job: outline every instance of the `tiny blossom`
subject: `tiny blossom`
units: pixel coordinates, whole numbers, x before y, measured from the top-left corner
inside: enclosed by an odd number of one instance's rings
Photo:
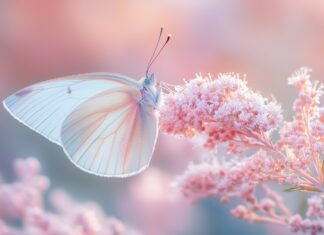
[[[260,205],[263,211],[264,210],[265,212],[269,212],[274,210],[276,206],[276,203],[272,200],[268,198],[266,198],[262,200],[260,204]]]
[[[0,184],[0,234],[3,235],[121,235],[125,234],[130,235],[139,235],[139,233],[125,225],[116,219],[106,216],[96,204],[90,203],[79,204],[70,199],[63,191],[57,190],[51,193],[51,203],[54,211],[47,211],[43,204],[45,191],[49,185],[49,180],[44,176],[40,174],[41,170],[41,166],[37,160],[33,158],[29,158],[25,160],[17,160],[14,165],[15,172],[19,179],[19,181],[9,184]],[[13,218],[21,221],[23,225],[21,229],[10,226],[8,222]]]
[[[304,219],[298,214],[291,216],[288,221],[289,227],[293,232],[300,232],[298,231],[308,232],[312,235],[315,235],[324,233],[324,217],[323,202],[321,198],[315,196],[308,199],[308,210],[306,214],[307,217],[308,218]]]
[[[237,207],[231,210],[231,214],[235,217],[240,218],[244,220],[251,220],[250,212],[246,207],[242,205],[238,205]]]
[[[223,171],[218,169],[218,168],[211,164],[203,163],[199,165],[190,164],[185,173],[176,180],[173,185],[181,190],[184,196],[188,198],[189,200],[193,202],[200,198],[204,197],[213,196],[217,195],[217,186],[218,182],[217,179],[221,175],[223,175]]]
[[[320,218],[324,218],[324,211],[322,199],[318,197],[314,196],[308,199],[308,209],[307,214],[306,212],[307,217],[312,218],[316,218],[316,217]]]

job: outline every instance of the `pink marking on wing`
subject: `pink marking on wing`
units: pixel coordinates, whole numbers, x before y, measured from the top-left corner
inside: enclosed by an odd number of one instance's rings
[[[122,120],[121,122],[113,132],[106,136],[101,138],[97,138],[103,142],[100,145],[100,146],[96,152],[95,156],[94,157],[90,166],[91,169],[97,157],[97,155],[102,146],[106,139],[116,133],[123,124],[127,119],[128,116],[126,114],[125,116]],[[112,148],[110,149],[110,153],[111,155]],[[113,140],[115,137],[114,135]]]
[[[105,171],[104,171],[107,175],[107,169],[108,171],[109,164],[111,157],[113,147],[115,143],[115,139],[116,135],[113,136],[112,145],[109,152],[107,162],[105,167]]]
[[[106,174],[109,166],[109,163],[111,159],[111,156],[114,144],[115,144],[115,139],[116,135],[114,135],[112,140],[113,142],[110,149],[108,156],[108,158],[105,168],[105,172]],[[116,129],[109,135],[104,138],[106,138],[110,136],[117,133],[117,131],[119,131],[122,126],[128,119],[129,116],[127,115],[125,115],[125,118],[123,118],[122,122],[118,125]]]
[[[92,168],[94,163],[97,158],[98,154],[99,153],[101,149],[103,144],[105,141],[104,139],[99,140],[101,141],[101,142],[95,153],[89,168],[90,170]]]
[[[86,118],[91,118],[95,116],[95,115],[99,115],[99,118],[95,119],[95,121],[89,126],[87,126],[87,130],[84,131],[81,137],[79,137],[81,142],[80,146],[82,146],[92,135],[97,129],[101,127],[102,123],[104,122],[108,115],[129,104],[133,100],[130,95],[126,92],[127,95],[123,97],[122,98],[119,103],[114,104],[114,106],[107,107],[104,111],[97,112],[93,112],[77,120],[78,121],[71,122],[71,124],[65,126],[64,130],[68,130],[79,123]],[[97,148],[96,154],[93,157],[93,159],[90,168],[91,168],[95,161],[98,155],[98,153],[101,147],[100,146],[98,150]],[[83,159],[85,155],[83,153],[76,161],[76,163],[78,163]],[[94,101],[99,97],[104,95],[104,94],[101,94],[91,99],[89,102],[93,102]],[[86,148],[88,149],[84,151],[86,152],[91,147],[92,143]],[[82,106],[80,106],[80,109],[85,108]],[[119,128],[112,133],[117,132]],[[77,109],[75,113],[79,113]],[[105,93],[105,94],[106,95],[110,93],[109,91],[109,93]],[[96,141],[94,139],[93,143]],[[126,117],[127,119],[127,114]]]
[[[134,135],[136,127],[137,126],[133,124],[135,123],[137,119],[137,115],[138,105],[134,107],[136,107],[136,111],[134,112],[135,116],[133,118],[130,135],[128,137],[126,144],[126,148],[122,158],[122,166],[123,172],[125,172],[125,168],[127,163],[129,159],[128,152],[129,154],[129,150],[132,145],[132,142]]]
[[[100,115],[94,123],[83,128],[77,132],[72,136],[73,138],[70,137],[69,139],[64,141],[64,143],[69,145],[73,143],[74,141],[75,135],[78,133],[83,132],[81,136],[80,134],[79,140],[82,141],[81,143],[85,142],[84,138],[86,137],[86,139],[90,137],[93,133],[103,122],[105,118],[105,115]],[[84,131],[82,130],[86,128],[88,129]],[[69,143],[70,142],[72,143]]]
[[[90,138],[95,131],[100,127],[105,120],[108,114],[111,113],[110,111],[109,113],[105,113],[104,117],[98,120],[91,124],[87,131],[86,130],[85,134],[88,133],[90,134],[86,136],[85,140],[82,140],[81,143],[83,143],[79,146],[81,146],[86,142],[88,138]],[[76,162],[78,163],[83,157],[85,155],[82,155]],[[91,145],[90,143],[88,148],[96,141],[95,139]],[[97,156],[96,154],[95,158]]]
[[[69,126],[68,122],[67,125],[64,126],[64,131],[66,131],[77,125],[82,121],[85,119],[90,117],[96,114],[103,113],[104,113],[104,116],[108,116],[107,115],[128,104],[131,99],[131,97],[127,96],[125,97],[124,97],[121,103],[117,103],[113,106],[108,107],[103,111],[101,110],[96,112],[92,112],[82,117],[76,121],[73,121]],[[105,96],[112,92],[107,92],[109,93],[101,94],[100,94],[92,98],[87,102],[91,102],[99,97],[104,95]],[[76,113],[77,113],[79,109],[83,109],[83,105],[82,105],[73,112]]]
[[[85,119],[95,115],[100,114],[104,116],[105,117],[107,117],[107,115],[115,111],[119,108],[128,103],[126,102],[106,109],[105,112],[101,111],[93,112],[86,115],[76,121],[72,122],[70,125],[66,125],[64,128],[64,131],[66,131],[77,125],[82,121]],[[108,113],[105,113],[106,112]]]
[[[142,111],[141,109],[139,113],[138,111],[138,115],[141,116],[136,120],[139,121],[139,124],[136,126],[140,127],[139,130],[139,136],[143,137],[141,138],[140,139],[140,146],[142,146],[143,140],[145,141],[144,138],[143,127],[142,123],[143,125],[143,120],[141,118],[143,114],[140,112]],[[138,168],[139,170],[141,165],[142,159],[143,156],[141,155],[138,166]],[[143,150],[141,147],[141,152],[141,154]]]

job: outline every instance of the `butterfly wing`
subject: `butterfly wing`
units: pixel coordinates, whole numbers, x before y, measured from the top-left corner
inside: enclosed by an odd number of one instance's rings
[[[57,144],[61,145],[60,135],[61,133],[61,127],[64,120],[68,115],[74,109],[86,100],[105,90],[109,90],[126,86],[124,85],[138,86],[138,82],[132,79],[120,75],[110,74],[104,74],[94,73],[92,74],[86,74],[70,76],[59,79],[54,79],[36,84],[23,89],[13,94],[3,101],[4,106],[13,117],[35,131]]]
[[[126,177],[140,172],[148,166],[153,152],[157,137],[158,127],[158,119],[154,110],[140,103],[141,96],[138,89],[131,87],[123,87],[125,88],[113,91],[105,91],[86,101],[76,108],[63,122],[61,138],[63,147],[70,159],[75,165],[83,170],[96,175],[114,177]]]

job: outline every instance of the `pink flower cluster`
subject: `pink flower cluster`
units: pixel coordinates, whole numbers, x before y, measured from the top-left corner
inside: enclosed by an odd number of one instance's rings
[[[216,160],[212,162],[203,162],[199,164],[190,164],[189,166],[182,176],[178,177],[175,184],[188,199],[193,202],[200,198],[208,196],[221,196],[222,200],[235,196],[250,202],[251,195],[246,192],[253,191],[254,187],[270,181],[275,181],[288,184],[297,184],[297,179],[293,177],[282,177],[282,173],[286,167],[286,162],[282,159],[276,159],[269,156],[265,151],[261,150],[242,161],[236,159],[222,163]]]
[[[41,168],[39,163],[35,158],[30,158],[24,161],[22,160],[17,160],[14,165],[16,174],[19,179],[20,180],[11,184],[0,184],[0,218],[14,219],[23,217],[27,212],[28,208],[43,208],[43,194],[48,187],[49,186],[49,182],[47,178],[39,174]]]
[[[307,162],[306,166],[296,166],[304,169],[309,168],[312,173],[304,184],[303,188],[313,188],[313,190],[319,190],[324,191],[323,182],[324,184],[324,165],[320,157],[324,152],[324,108],[320,106],[320,99],[323,94],[323,90],[324,86],[318,82],[311,83],[310,78],[310,70],[306,68],[302,68],[287,80],[290,84],[294,85],[298,93],[298,97],[294,103],[293,109],[295,113],[293,120],[290,122],[285,122],[284,125],[280,131],[281,138],[278,143],[278,146],[286,153],[287,157],[296,161],[303,161]]]
[[[233,152],[238,149],[242,142],[247,145],[260,144],[254,137],[260,133],[266,134],[276,128],[282,122],[281,107],[274,101],[270,101],[247,87],[247,82],[239,78],[239,75],[231,74],[220,74],[215,80],[211,76],[205,77],[199,76],[185,83],[185,87],[176,87],[176,92],[172,92],[165,97],[163,106],[161,112],[161,122],[160,126],[161,130],[169,134],[182,135],[191,137],[199,133],[206,137],[205,147],[212,149],[220,142],[229,142],[230,149]]]
[[[281,108],[274,100],[270,101],[248,88],[245,80],[240,79],[238,75],[232,74],[222,74],[215,78],[198,76],[181,87],[177,87],[164,97],[164,105],[161,110],[161,130],[168,134],[189,137],[199,136],[205,139],[203,146],[206,150],[212,150],[213,158],[204,159],[201,163],[189,165],[183,175],[178,177],[174,184],[182,193],[185,197],[194,202],[202,197],[219,196],[222,203],[226,203],[233,197],[239,198],[244,202],[232,210],[232,215],[250,222],[268,222],[289,225],[292,231],[302,231],[318,234],[323,232],[323,216],[318,216],[323,212],[323,208],[317,205],[323,204],[324,190],[324,110],[320,105],[320,98],[323,93],[323,85],[318,82],[310,82],[309,68],[301,68],[288,80],[289,84],[295,85],[298,95],[293,108],[295,115],[291,122],[282,122]],[[288,191],[305,191],[319,194],[314,204],[315,199],[310,199],[307,219],[303,220],[301,216],[293,216],[280,195],[267,186],[270,182],[285,185]],[[227,155],[224,162],[224,157],[218,158],[216,149],[223,145],[227,146]],[[277,142],[272,137],[276,128],[280,137]],[[248,155],[247,149],[253,149],[253,154]],[[261,190],[262,198],[254,192]],[[239,153],[241,157],[230,157]]]
[[[9,184],[0,184],[0,234],[3,235],[121,235],[126,234],[136,235],[140,233],[127,227],[119,221],[113,218],[106,216],[96,204],[92,203],[79,204],[74,202],[62,191],[58,190],[51,193],[51,203],[54,211],[47,211],[43,204],[45,191],[49,185],[49,181],[45,176],[40,175],[41,167],[38,161],[32,157],[25,160],[17,160],[15,163],[15,171],[20,181]],[[22,228],[15,228],[8,223],[11,219],[20,220],[22,224]]]

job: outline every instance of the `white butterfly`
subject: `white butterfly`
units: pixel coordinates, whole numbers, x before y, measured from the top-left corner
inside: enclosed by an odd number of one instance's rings
[[[61,146],[68,157],[76,166],[85,171],[92,174],[109,177],[127,177],[141,172],[149,165],[156,143],[158,132],[158,112],[161,90],[160,86],[156,85],[153,75],[148,75],[149,68],[171,37],[169,37],[155,58],[156,47],[149,64],[145,77],[138,81],[128,77],[114,74],[94,73],[70,76],[34,84],[15,93],[3,101],[4,106],[12,116],[33,130],[55,143]],[[159,36],[158,45],[162,32],[162,28]]]

